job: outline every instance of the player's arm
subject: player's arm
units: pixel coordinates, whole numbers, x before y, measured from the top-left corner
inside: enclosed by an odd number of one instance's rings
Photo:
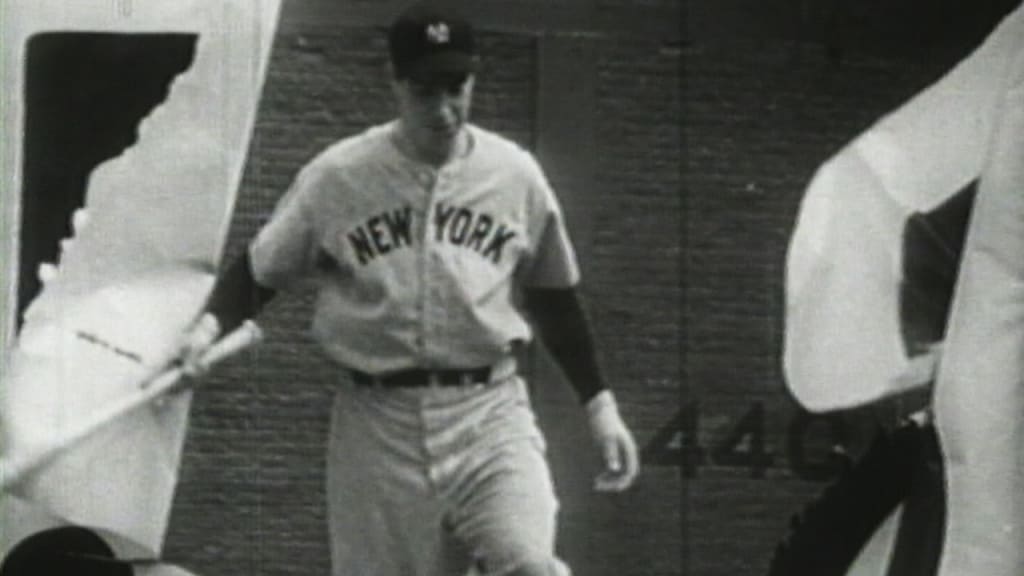
[[[256,316],[277,292],[309,274],[314,267],[318,250],[314,219],[306,205],[308,195],[324,186],[325,172],[311,164],[302,170],[289,190],[279,201],[271,218],[261,229],[246,250],[223,270],[215,285],[202,314],[186,335],[179,357],[187,375],[199,375],[206,369],[201,360],[206,349],[222,335],[228,333],[248,319]]]
[[[606,385],[599,369],[591,331],[576,288],[580,276],[574,250],[568,235],[559,204],[539,166],[531,157],[527,157],[526,172],[532,183],[530,200],[529,255],[521,277],[526,310],[530,315],[539,338],[545,343],[585,406],[591,434],[602,456],[604,469],[595,481],[595,487],[602,491],[621,491],[631,486],[639,471],[639,458],[633,437],[620,415],[613,393]]]
[[[255,317],[277,294],[277,290],[260,284],[254,276],[252,262],[249,252],[247,249],[230,264],[218,279],[207,304],[206,311],[215,318],[222,333],[228,333],[247,319]]]
[[[598,365],[592,333],[588,319],[584,311],[577,289],[573,288],[529,288],[524,291],[524,305],[532,320],[539,337],[544,343],[558,365],[562,369],[582,404],[587,404],[601,392],[608,389]]]
[[[278,292],[257,282],[254,276],[249,251],[246,250],[229,264],[218,278],[204,310],[197,321],[186,335],[180,356],[184,372],[190,376],[198,376],[208,369],[201,360],[207,350],[221,335],[228,334],[248,319],[255,317]]]
[[[620,416],[614,395],[607,386],[599,368],[591,328],[576,288],[534,288],[524,290],[524,305],[540,338],[566,376],[581,402],[585,405],[593,438],[601,452],[605,469],[595,480],[595,487],[602,491],[623,491],[632,484],[639,470],[639,457],[632,435]]]

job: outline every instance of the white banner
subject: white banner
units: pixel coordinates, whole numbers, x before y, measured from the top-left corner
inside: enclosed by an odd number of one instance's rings
[[[997,128],[981,178],[966,242],[960,277],[954,301],[935,393],[936,421],[945,456],[949,513],[940,575],[1019,576],[1024,573],[1024,17],[1018,9],[1016,35],[1022,47],[1016,52],[1013,63],[999,76],[1006,82],[997,114]]]
[[[120,155],[100,165],[89,176],[84,215],[40,294],[30,303],[23,326],[12,346],[17,263],[5,258],[4,277],[8,279],[3,305],[4,370],[0,377],[0,421],[4,462],[22,460],[43,448],[63,442],[70,433],[113,404],[144,393],[145,383],[168,363],[182,332],[198,313],[211,286],[221,256],[243,170],[279,12],[279,0],[176,0],[172,2],[133,2],[129,0],[20,0],[2,3],[4,109],[3,212],[5,254],[17,254],[21,217],[22,196],[46,191],[22,190],[25,61],[30,40],[44,33],[100,32],[113,34],[180,33],[197,35],[192,65],[172,80],[165,100],[147,115],[138,129],[138,140]],[[1,509],[16,495],[58,521],[98,528],[133,541],[153,556],[160,554],[177,477],[190,400],[186,393],[158,408],[144,407],[109,423],[10,486]],[[0,539],[0,555],[16,544],[18,533],[5,526]],[[125,73],[123,89],[132,90],[131,75]]]
[[[1007,16],[978,49],[935,84],[877,123],[820,168],[805,196],[788,257],[785,371],[788,385],[798,400],[811,410],[830,410],[858,406],[935,380],[934,403],[947,480],[947,522],[940,574],[944,576],[1018,576],[1024,573],[1024,335],[1024,5]],[[899,307],[903,229],[910,213],[931,210],[976,179],[978,187],[941,352],[909,355],[901,338]]]
[[[876,123],[821,166],[806,191],[790,244],[787,263],[784,368],[788,386],[799,401],[811,410],[824,411],[861,405],[927,383],[935,377],[935,354],[909,355],[901,339],[899,287],[903,272],[902,233],[910,214],[933,209],[980,176],[987,157],[994,127],[1000,122],[996,110],[1004,86],[1003,81],[1010,59],[1024,48],[1024,14],[1020,8],[1000,24],[984,43],[940,80]]]

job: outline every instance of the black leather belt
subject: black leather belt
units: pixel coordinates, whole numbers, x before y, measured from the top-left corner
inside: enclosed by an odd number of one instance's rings
[[[361,386],[378,386],[386,388],[406,388],[436,386],[456,387],[490,382],[492,369],[488,367],[473,369],[442,369],[436,370],[414,369],[382,375],[375,375],[353,370],[352,375],[353,382]]]

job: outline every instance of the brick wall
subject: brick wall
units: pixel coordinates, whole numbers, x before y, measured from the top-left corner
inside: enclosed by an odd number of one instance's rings
[[[580,248],[585,292],[603,365],[620,402],[623,413],[641,445],[648,444],[659,428],[669,421],[680,405],[681,341],[681,198],[680,51],[646,39],[604,38],[591,47],[596,61],[594,146],[586,151],[595,155],[592,191],[565,208],[571,222],[584,211],[588,244]],[[541,418],[549,432],[553,465],[563,501],[562,548],[578,574],[605,575],[668,576],[682,573],[681,535],[683,523],[680,475],[675,467],[647,467],[634,490],[612,498],[596,495],[589,489],[595,467],[580,456],[591,449],[577,404],[545,394],[539,396]]]

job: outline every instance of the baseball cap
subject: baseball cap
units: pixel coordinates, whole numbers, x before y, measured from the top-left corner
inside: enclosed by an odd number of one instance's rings
[[[388,34],[389,53],[396,76],[400,78],[410,78],[421,81],[440,80],[463,77],[475,71],[477,61],[473,30],[469,22],[455,11],[433,2],[417,2],[406,9],[393,21]]]

